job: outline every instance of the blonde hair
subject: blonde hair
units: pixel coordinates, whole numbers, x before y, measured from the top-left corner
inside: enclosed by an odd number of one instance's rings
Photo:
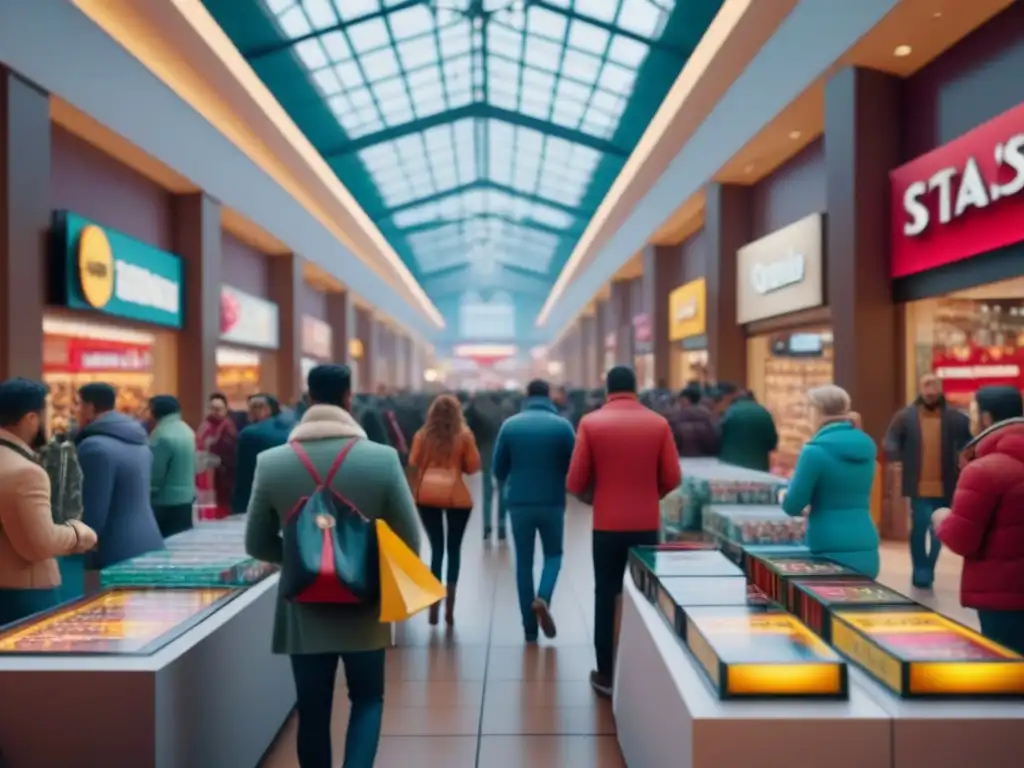
[[[810,405],[818,411],[824,419],[832,419],[845,416],[850,412],[851,404],[851,399],[848,393],[841,387],[834,385],[826,385],[810,389],[807,394]]]

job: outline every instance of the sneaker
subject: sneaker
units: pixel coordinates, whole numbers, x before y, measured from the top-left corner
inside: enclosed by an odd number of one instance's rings
[[[506,528],[503,526],[498,529],[498,535],[497,537],[499,542],[505,542],[507,537]]]
[[[600,696],[606,698],[610,698],[613,692],[611,680],[596,670],[590,672],[590,684],[593,690]]]
[[[492,531],[490,527],[485,527],[483,531],[483,538],[485,542],[489,542],[491,538]]]
[[[531,610],[536,617],[539,625],[545,636],[550,639],[556,636],[557,630],[547,602],[541,598],[535,598],[532,603]]]
[[[534,645],[538,643],[538,638],[537,634],[532,634],[529,633],[525,634],[525,643],[529,645]]]

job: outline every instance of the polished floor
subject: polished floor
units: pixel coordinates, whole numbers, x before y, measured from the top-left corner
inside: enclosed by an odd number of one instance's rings
[[[472,768],[622,768],[624,764],[616,742],[614,720],[609,703],[594,698],[586,679],[594,661],[590,641],[593,618],[589,509],[572,502],[567,514],[564,566],[552,608],[558,624],[558,638],[528,647],[523,641],[513,578],[511,543],[483,547],[481,515],[475,512],[465,539],[454,630],[429,627],[423,615],[397,629],[397,647],[388,652],[384,726],[376,768],[405,768],[416,765]],[[961,610],[957,593],[960,565],[955,556],[943,555],[933,593],[910,590],[910,566],[906,545],[890,543],[883,546],[883,572],[879,580],[976,627],[974,612]],[[262,764],[264,768],[296,768],[294,717],[284,728]],[[340,751],[348,712],[343,679],[339,679],[334,715],[336,764],[342,763]]]

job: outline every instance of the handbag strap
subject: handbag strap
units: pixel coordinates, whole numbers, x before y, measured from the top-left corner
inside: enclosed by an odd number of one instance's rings
[[[332,463],[325,479],[321,479],[320,475],[312,461],[300,442],[293,440],[288,443],[304,467],[319,487],[328,487],[332,484],[334,479],[352,448],[358,442],[359,438],[353,438],[339,451]]]
[[[0,446],[7,448],[22,456],[24,458],[35,463],[37,460],[33,455],[20,446],[8,440],[0,438]]]

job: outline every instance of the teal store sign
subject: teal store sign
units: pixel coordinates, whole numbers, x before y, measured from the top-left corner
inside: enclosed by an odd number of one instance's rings
[[[56,212],[54,222],[55,268],[52,282],[58,303],[77,309],[93,310],[111,316],[168,327],[181,328],[183,323],[183,264],[179,257],[146,244],[69,212]]]

